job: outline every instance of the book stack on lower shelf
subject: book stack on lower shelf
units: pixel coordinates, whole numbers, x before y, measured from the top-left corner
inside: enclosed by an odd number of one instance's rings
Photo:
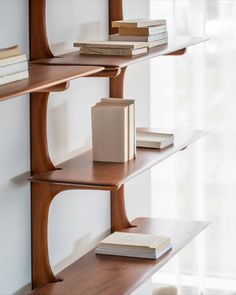
[[[112,28],[118,28],[118,34],[110,35],[109,39],[112,41],[127,41],[142,42],[146,42],[146,45],[150,48],[154,47],[168,43],[168,36],[167,29],[166,20],[161,20],[139,19],[135,19],[131,20],[113,21],[112,24]]]
[[[99,243],[96,249],[96,254],[112,255],[119,256],[134,257],[138,258],[155,259],[159,258],[172,248],[171,242],[169,238],[163,236],[159,236],[150,234],[132,233],[119,232],[115,232],[103,240]]]
[[[21,80],[28,78],[29,75],[28,70],[28,64],[26,56],[27,55],[21,54],[19,47],[17,45],[8,48],[0,49],[0,85],[2,85]]]
[[[93,161],[114,162],[126,162],[134,158],[136,154],[135,133],[135,107],[134,100],[128,99],[107,98],[104,98],[91,109],[92,126]]]

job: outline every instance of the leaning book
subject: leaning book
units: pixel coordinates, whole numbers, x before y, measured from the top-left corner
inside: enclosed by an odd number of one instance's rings
[[[103,240],[99,243],[96,249],[96,254],[112,255],[119,256],[134,257],[138,258],[155,259],[159,258],[172,248],[171,242],[169,238],[167,237],[155,235],[135,233],[115,232]]]

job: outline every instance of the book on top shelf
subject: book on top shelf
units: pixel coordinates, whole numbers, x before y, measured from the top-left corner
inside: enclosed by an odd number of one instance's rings
[[[80,54],[94,55],[110,55],[117,56],[134,56],[139,54],[143,54],[147,53],[147,48],[148,44],[146,44],[146,47],[137,49],[122,49],[116,48],[118,49],[110,48],[80,48]]]
[[[168,33],[166,32],[165,32],[157,34],[148,36],[133,36],[131,35],[125,36],[117,34],[110,35],[109,38],[112,41],[125,41],[142,42],[151,42],[160,40],[169,38],[168,37]]]
[[[16,45],[6,48],[0,48],[0,59],[3,59],[11,57],[18,55],[22,54],[21,53],[19,48],[18,45]]]
[[[163,25],[159,26],[149,27],[135,28],[131,28],[119,27],[118,29],[119,35],[128,36],[132,35],[135,36],[148,36],[157,34],[162,33],[167,31],[167,29],[166,25]]]
[[[119,256],[133,257],[140,258],[153,259],[157,259],[160,257],[172,248],[171,242],[169,238],[167,237],[148,234],[133,233],[121,232],[114,232],[106,238],[99,243],[96,249],[96,254],[112,255]]]
[[[142,19],[133,19],[129,20],[124,20],[112,21],[112,27],[129,27],[133,28],[146,27],[162,25],[166,25],[166,20],[160,20]]]
[[[174,142],[174,134],[161,132],[154,128],[146,128],[140,127],[136,129],[136,143],[137,147],[148,148],[153,148],[162,149],[167,147],[173,144]]]

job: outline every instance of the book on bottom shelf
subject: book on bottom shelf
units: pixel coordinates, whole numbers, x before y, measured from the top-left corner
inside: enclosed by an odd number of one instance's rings
[[[91,108],[92,130],[93,161],[114,162],[126,162],[135,157],[136,146],[135,141],[135,131],[134,108],[133,100],[108,98],[104,98],[94,106]]]
[[[136,129],[136,143],[137,147],[147,148],[151,148],[162,149],[167,147],[173,144],[174,142],[174,134],[170,133],[161,132],[154,128],[141,128],[141,127]]]
[[[172,248],[171,242],[168,237],[154,235],[146,234],[119,232],[115,232],[103,240],[99,243],[96,249],[96,254],[112,255],[119,256],[133,257],[151,259],[157,259],[159,258]]]

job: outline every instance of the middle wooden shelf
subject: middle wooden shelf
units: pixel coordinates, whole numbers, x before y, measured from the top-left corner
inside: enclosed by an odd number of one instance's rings
[[[162,150],[143,148],[137,148],[137,158],[124,163],[97,162],[93,162],[91,150],[83,153],[58,165],[55,170],[48,171],[34,175],[29,179],[33,182],[48,183],[68,185],[72,185],[84,189],[106,190],[113,191],[117,190],[127,181],[150,168],[191,144],[207,133],[202,130],[193,130],[182,130],[174,131],[175,136],[175,140],[173,145]]]

